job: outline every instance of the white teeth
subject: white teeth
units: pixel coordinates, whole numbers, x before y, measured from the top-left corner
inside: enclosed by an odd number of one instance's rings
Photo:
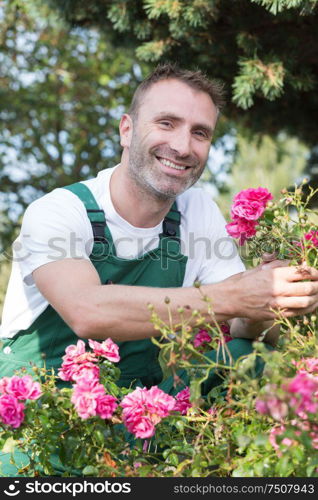
[[[172,168],[179,170],[184,170],[188,167],[177,165],[170,161],[163,158],[160,158],[160,162],[169,167]]]

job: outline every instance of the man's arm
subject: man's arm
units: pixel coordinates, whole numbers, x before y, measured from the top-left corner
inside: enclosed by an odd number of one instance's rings
[[[277,342],[279,337],[280,325],[274,325],[274,322],[272,320],[266,321],[254,321],[247,318],[235,318],[232,320],[230,320],[231,326],[231,336],[234,338],[238,338],[255,339],[259,338],[266,343],[268,343],[273,346],[275,346]],[[266,332],[264,336],[262,335]]]
[[[208,304],[202,300],[202,296],[195,287],[181,288],[161,288],[123,285],[102,285],[94,266],[87,260],[65,259],[43,265],[34,271],[33,275],[36,285],[42,294],[78,336],[82,338],[96,338],[103,339],[109,337],[119,341],[140,339],[158,335],[150,321],[150,315],[147,304],[151,303],[162,320],[169,322],[167,307],[164,301],[165,297],[169,297],[173,324],[180,321],[177,307],[190,306],[192,310],[197,309],[206,317],[207,322],[213,321],[208,312]],[[285,263],[276,261],[271,264],[235,275],[219,283],[201,286],[201,292],[210,298],[216,321],[220,321],[240,317],[248,318],[253,322],[272,320],[274,315],[270,308],[282,308],[286,317],[309,313],[318,307],[318,271],[312,268],[300,270],[295,267],[286,267]]]

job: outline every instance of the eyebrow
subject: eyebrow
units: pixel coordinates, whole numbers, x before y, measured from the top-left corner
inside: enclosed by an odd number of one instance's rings
[[[156,115],[155,114],[154,121],[158,120],[166,118],[166,119],[170,119],[179,122],[185,121],[181,117],[174,114],[170,112],[162,112]],[[202,123],[198,123],[193,125],[192,129],[200,129],[205,131],[208,135],[212,137],[213,135],[214,129],[208,125]]]

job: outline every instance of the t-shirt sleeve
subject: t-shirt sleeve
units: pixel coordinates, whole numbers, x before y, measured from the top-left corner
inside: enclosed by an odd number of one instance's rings
[[[237,245],[233,238],[229,236],[225,228],[226,222],[215,202],[209,200],[210,208],[210,216],[206,223],[207,236],[210,241],[210,254],[206,254],[202,260],[199,272],[198,279],[202,284],[209,284],[219,282],[246,269],[239,255]]]
[[[24,281],[27,285],[33,285],[32,272],[42,265],[67,258],[89,259],[93,244],[93,236],[91,226],[86,214],[85,206],[77,196],[68,190],[59,188],[31,203],[25,212],[19,237],[15,242],[13,246],[14,257],[18,260],[21,274]]]

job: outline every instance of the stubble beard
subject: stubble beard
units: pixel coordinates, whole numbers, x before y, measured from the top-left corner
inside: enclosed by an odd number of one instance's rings
[[[141,147],[136,146],[138,143],[137,137],[133,137],[130,147],[129,154],[128,172],[131,179],[138,188],[144,194],[162,201],[173,201],[179,195],[191,187],[200,177],[204,169],[204,165],[200,168],[196,166],[191,167],[192,174],[186,180],[180,181],[171,179],[169,187],[169,179],[167,175],[167,183],[163,187],[164,174],[158,170],[156,156],[167,156],[172,159],[175,154],[163,154],[163,149],[168,150],[163,146],[160,153],[160,147],[150,151],[143,151]],[[181,159],[174,158],[177,162]]]

